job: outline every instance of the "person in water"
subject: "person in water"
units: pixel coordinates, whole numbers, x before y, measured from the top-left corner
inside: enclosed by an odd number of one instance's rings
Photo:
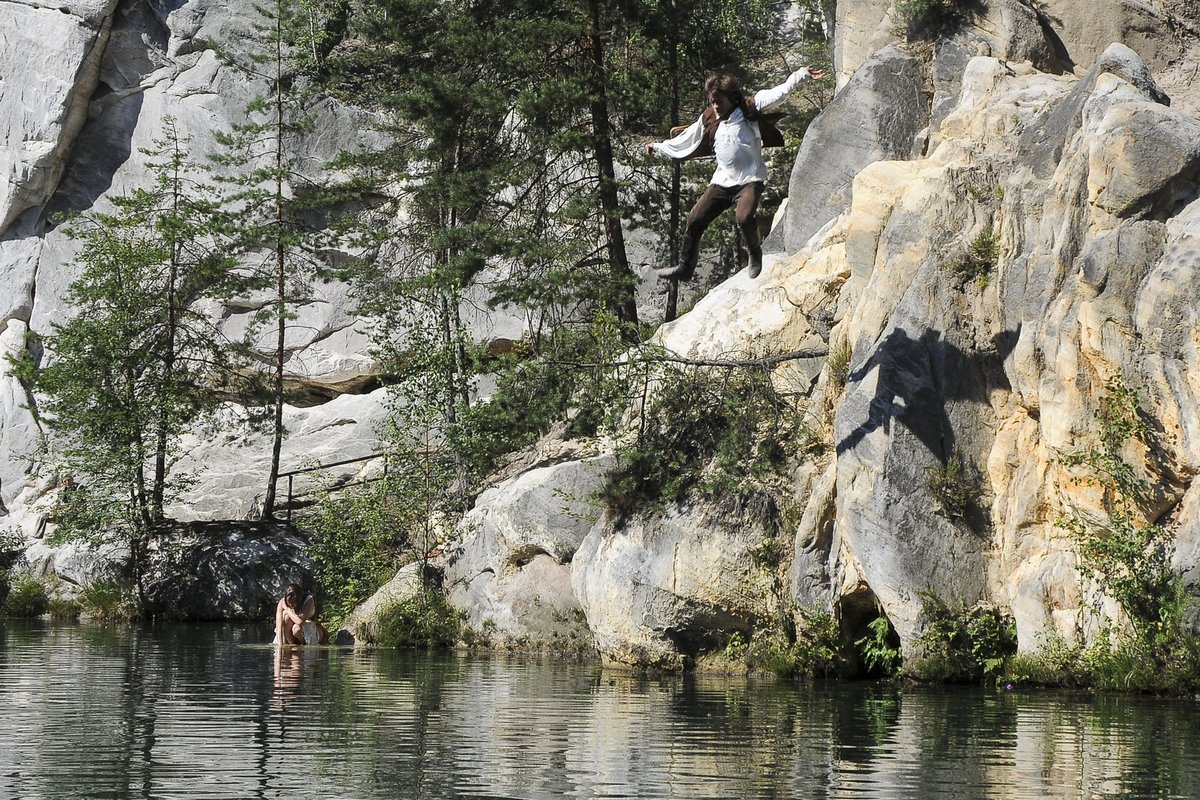
[[[682,238],[678,263],[657,271],[659,277],[681,280],[691,279],[696,267],[701,235],[722,212],[732,205],[749,254],[749,278],[755,278],[761,273],[762,253],[756,215],[768,170],[762,156],[762,147],[783,146],[783,138],[773,124],[782,114],[764,112],[779,103],[804,79],[816,80],[825,77],[825,70],[802,67],[791,74],[782,84],[746,96],[731,75],[712,75],[705,83],[706,108],[700,117],[687,128],[672,130],[672,139],[646,144],[647,152],[675,159],[687,159],[715,155],[716,167],[709,185],[689,213]]]
[[[283,596],[277,604],[275,626],[276,633],[274,644],[282,645],[328,644],[328,632],[316,619],[317,614],[315,600],[311,594],[306,594],[298,584],[292,583],[285,588]]]

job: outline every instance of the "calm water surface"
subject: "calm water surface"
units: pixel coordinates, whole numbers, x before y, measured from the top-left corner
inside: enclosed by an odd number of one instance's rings
[[[728,679],[684,678],[649,680],[602,672],[598,667],[387,652],[310,651],[277,661],[266,626],[158,626],[143,630],[8,621],[0,624],[0,798],[555,798],[559,797],[826,798],[1195,798],[1200,797],[1200,720],[1196,701],[1131,698],[1090,699],[1059,694],[946,689],[901,692],[871,684],[829,683],[806,689]]]

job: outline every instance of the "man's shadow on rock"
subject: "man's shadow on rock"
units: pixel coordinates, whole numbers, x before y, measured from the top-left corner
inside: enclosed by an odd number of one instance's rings
[[[853,449],[871,433],[879,429],[890,432],[893,421],[905,426],[944,466],[956,453],[956,438],[947,408],[948,404],[965,400],[987,405],[990,391],[1011,388],[1002,364],[1016,346],[1021,330],[1004,331],[993,337],[990,348],[968,353],[944,339],[941,331],[930,329],[914,340],[905,330],[897,328],[878,344],[868,359],[847,377],[847,386],[863,381],[874,370],[878,370],[875,393],[865,411],[865,419],[837,442],[836,452],[840,455]],[[852,405],[848,413],[856,412]]]

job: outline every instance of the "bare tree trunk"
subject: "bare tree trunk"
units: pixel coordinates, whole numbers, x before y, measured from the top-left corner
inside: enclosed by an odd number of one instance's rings
[[[622,223],[623,210],[620,204],[609,121],[609,111],[605,84],[604,47],[600,23],[599,0],[588,0],[587,41],[589,52],[588,64],[589,80],[592,92],[591,113],[594,143],[594,153],[599,179],[599,197],[609,261],[610,280],[614,291],[612,298],[613,308],[618,318],[623,324],[623,336],[636,340],[638,319],[635,297],[636,279],[630,267],[624,239]]]
[[[283,35],[281,14],[275,13],[276,69],[274,91],[276,120],[275,159],[275,228],[276,306],[277,330],[273,384],[274,411],[272,453],[269,474],[262,511],[262,520],[274,519],[277,483],[279,474],[283,432],[284,379],[286,328],[286,253],[284,235],[283,158],[283,57]]]

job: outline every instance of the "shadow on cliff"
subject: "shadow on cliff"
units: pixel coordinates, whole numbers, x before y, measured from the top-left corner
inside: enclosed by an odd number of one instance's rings
[[[143,93],[135,92],[114,102],[111,88],[101,82],[92,99],[93,105],[110,101],[97,118],[89,121],[80,133],[72,148],[69,165],[54,194],[46,204],[41,220],[48,230],[54,229],[65,215],[88,210],[111,188],[115,174],[130,157],[133,151],[133,135],[139,119],[143,103]]]
[[[862,381],[873,371],[878,370],[875,392],[867,407],[864,420],[837,442],[836,450],[839,455],[855,448],[866,436],[879,429],[889,433],[894,422],[904,426],[945,465],[956,453],[955,436],[947,408],[950,403],[964,401],[988,404],[990,390],[1010,388],[1002,363],[1016,345],[1020,332],[1019,328],[1013,331],[1004,331],[993,337],[990,348],[968,353],[945,339],[940,331],[927,330],[918,338],[912,338],[904,329],[896,329],[877,345],[868,359],[847,377],[848,387]]]

